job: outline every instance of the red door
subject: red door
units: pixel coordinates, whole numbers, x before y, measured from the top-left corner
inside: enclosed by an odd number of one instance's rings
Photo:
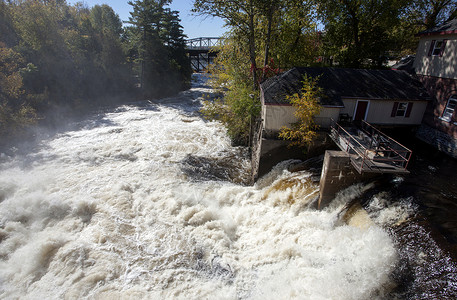
[[[366,113],[368,106],[368,101],[358,101],[354,118],[354,121],[360,121],[365,119]]]

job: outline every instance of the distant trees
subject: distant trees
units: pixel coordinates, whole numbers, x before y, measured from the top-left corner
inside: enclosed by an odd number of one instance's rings
[[[132,84],[130,73],[121,44],[122,22],[108,5],[96,6],[90,9],[80,5],[70,6],[64,1],[55,0],[37,1],[18,0],[14,1],[0,1],[0,26],[2,30],[1,40],[4,58],[6,53],[15,53],[12,59],[16,61],[13,74],[18,74],[16,86],[21,82],[20,95],[6,95],[2,90],[2,105],[13,112],[26,107],[39,113],[52,112],[56,106],[65,107],[72,110],[97,104],[103,98],[128,91]],[[4,129],[10,122],[3,118],[2,123]],[[13,102],[22,104],[14,106]],[[4,69],[1,74],[5,76]]]
[[[191,69],[184,51],[184,38],[177,13],[163,7],[171,1],[134,1],[138,8],[145,3],[149,3],[141,12],[137,9],[133,18],[135,25],[125,28],[118,15],[107,5],[99,5],[89,8],[81,3],[69,5],[63,0],[10,0],[0,2],[0,135],[10,135],[38,119],[57,111],[73,112],[112,102],[124,95],[135,93],[135,81],[136,63],[142,60],[147,66],[148,75],[143,84],[148,86],[150,96],[158,96],[175,92],[186,87],[190,81]],[[139,33],[142,28],[148,28],[145,32],[146,40]],[[148,18],[147,22],[136,16],[141,14]],[[170,83],[170,88],[155,88]]]
[[[139,66],[140,86],[145,94],[154,96],[161,95],[169,95],[177,90],[181,90],[189,86],[191,71],[190,62],[185,52],[185,45],[184,36],[177,11],[173,11],[165,6],[170,4],[172,0],[137,0],[128,2],[134,8],[128,22],[134,26],[128,28],[129,32],[131,60]]]

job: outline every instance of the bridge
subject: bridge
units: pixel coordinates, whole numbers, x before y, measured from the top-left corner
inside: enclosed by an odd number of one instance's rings
[[[218,37],[200,37],[186,40],[186,51],[191,61],[191,65],[194,72],[201,72],[206,70],[209,64],[213,63],[214,59],[217,55],[219,51],[218,51],[217,47],[221,45],[222,38]]]

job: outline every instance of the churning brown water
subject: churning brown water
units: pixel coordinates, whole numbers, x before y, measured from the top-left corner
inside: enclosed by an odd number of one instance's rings
[[[409,281],[400,277],[410,273],[401,262],[401,244],[390,228],[406,223],[415,210],[405,201],[386,205],[381,192],[374,196],[369,209],[373,221],[361,218],[348,223],[340,221],[340,212],[347,202],[358,195],[363,186],[353,186],[328,208],[320,212],[309,207],[319,191],[307,172],[289,173],[286,169],[288,162],[280,164],[254,186],[242,185],[250,166],[243,148],[232,147],[221,123],[203,121],[197,113],[202,93],[212,91],[197,82],[194,88],[173,98],[121,106],[81,122],[73,129],[44,140],[34,152],[13,156],[2,154],[0,172],[0,299],[56,299],[61,298],[138,299],[389,299],[393,295],[404,296],[411,291],[398,289],[399,282]],[[428,253],[417,255],[425,259]]]

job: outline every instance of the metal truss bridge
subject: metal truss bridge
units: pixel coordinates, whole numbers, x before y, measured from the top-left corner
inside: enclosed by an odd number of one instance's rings
[[[218,53],[218,46],[220,46],[223,39],[219,37],[201,37],[197,38],[186,40],[186,51],[191,61],[192,69],[196,72],[201,72],[206,71],[208,67],[214,60]]]

